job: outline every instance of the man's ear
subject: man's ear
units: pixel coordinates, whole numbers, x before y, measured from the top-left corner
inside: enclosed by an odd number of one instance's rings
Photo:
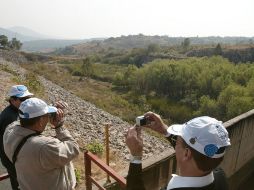
[[[9,101],[11,104],[14,104],[15,100],[11,97],[10,96]]]
[[[39,121],[38,121],[40,126],[42,127],[44,123],[44,117],[42,115],[40,118],[39,116]]]
[[[189,148],[185,148],[184,155],[184,160],[186,161],[192,159],[192,153],[190,149]]]
[[[21,102],[17,99],[11,98],[10,97],[9,101],[12,105],[18,108],[19,108]]]

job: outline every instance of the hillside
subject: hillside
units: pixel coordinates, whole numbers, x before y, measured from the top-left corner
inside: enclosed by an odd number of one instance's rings
[[[98,40],[80,44],[71,46],[64,49],[59,50],[54,53],[59,54],[73,54],[85,56],[93,53],[102,53],[106,51],[114,49],[117,50],[125,50],[137,48],[147,48],[149,45],[154,44],[158,45],[162,47],[167,47],[180,46],[183,41],[184,41],[185,37],[179,37],[157,36],[146,36],[141,34],[139,35],[135,35],[123,36],[114,38],[110,38],[103,40]],[[254,37],[250,38],[246,37],[189,37],[191,45],[215,45],[219,43],[222,44],[236,45],[254,43]]]
[[[77,40],[59,39],[55,38],[57,37],[52,37],[42,34],[39,33],[28,28],[22,27],[12,27],[7,29],[5,28],[0,28],[0,35],[6,35],[10,41],[12,38],[16,38],[20,41],[21,41],[23,45],[22,44],[21,50],[31,52],[41,52],[45,53],[46,52],[50,52],[54,51],[59,48],[65,48],[66,46],[70,46],[75,44],[84,43],[90,40],[76,39]]]
[[[11,27],[7,29],[13,32],[27,36],[32,37],[36,39],[45,39],[52,38],[52,37],[42,34],[28,28],[20,26],[13,26],[15,27]]]
[[[41,52],[46,53],[54,51],[59,48],[65,48],[66,46],[70,46],[75,44],[84,43],[88,41],[86,40],[72,40],[54,39],[45,39],[41,40],[37,40],[27,41],[23,42],[22,49],[23,51],[34,52]]]
[[[4,35],[8,37],[8,39],[16,38],[22,42],[26,41],[35,40],[41,39],[43,38],[39,38],[34,36],[30,36],[24,35],[14,31],[9,30],[4,28],[0,28],[0,35]]]

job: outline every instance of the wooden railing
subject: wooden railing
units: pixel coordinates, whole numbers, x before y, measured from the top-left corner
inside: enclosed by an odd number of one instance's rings
[[[126,179],[118,174],[111,168],[107,165],[99,158],[95,155],[88,151],[84,153],[85,169],[86,186],[86,190],[92,190],[92,184],[96,185],[100,190],[107,190],[99,184],[92,176],[91,166],[91,162],[95,163],[98,166],[103,170],[117,182],[121,188],[121,189],[125,189],[126,187]]]

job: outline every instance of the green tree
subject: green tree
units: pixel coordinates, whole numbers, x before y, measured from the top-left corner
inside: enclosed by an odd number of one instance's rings
[[[222,55],[222,49],[220,43],[218,43],[214,50],[214,55]]]
[[[231,101],[227,103],[227,118],[229,119],[248,111],[254,108],[252,107],[254,106],[252,97],[244,96],[246,97],[232,97]]]
[[[92,75],[94,71],[93,70],[93,66],[91,62],[90,58],[86,58],[82,60],[84,61],[83,62],[81,66],[81,70],[82,76],[88,77],[92,77],[90,76]]]
[[[189,46],[190,48],[190,42],[191,44],[190,39],[191,38],[185,38],[183,42],[181,43],[181,47],[182,46],[184,51],[188,50]]]
[[[2,48],[6,48],[8,45],[8,37],[4,35],[0,35],[0,45],[4,47]]]
[[[214,117],[219,117],[218,109],[216,100],[212,99],[211,100],[209,96],[202,96],[200,99],[200,106],[199,111],[195,114],[198,115],[208,115]]]
[[[221,92],[218,98],[218,102],[217,100],[219,111],[220,111],[221,119],[226,120],[226,119],[230,119],[232,116],[236,116],[236,113],[239,113],[240,115],[240,111],[237,111],[237,109],[242,111],[243,110],[239,107],[238,109],[237,106],[238,102],[240,107],[241,106],[244,105],[244,108],[242,108],[246,111],[245,101],[244,99],[246,98],[249,100],[247,97],[249,96],[247,89],[243,86],[233,83],[231,83]],[[244,98],[243,100],[242,97]]]
[[[22,43],[18,40],[16,38],[12,38],[12,39],[9,43],[9,47],[12,49],[16,50],[20,50],[20,49],[22,45]]]
[[[147,48],[147,52],[148,54],[152,53],[157,52],[161,49],[160,48],[158,44],[150,44]]]

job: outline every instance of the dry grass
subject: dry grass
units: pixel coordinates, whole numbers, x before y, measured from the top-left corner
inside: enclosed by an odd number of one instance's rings
[[[4,71],[0,70],[0,88],[1,92],[0,97],[0,110],[2,110],[6,107],[4,106],[10,103],[7,103],[6,98],[8,96],[6,96],[11,86],[15,85],[15,81],[14,83],[13,78],[14,76],[13,75]]]
[[[124,120],[130,122],[134,121],[135,116],[143,113],[138,106],[130,103],[125,99],[123,95],[116,91],[112,90],[112,84],[108,82],[104,82],[97,80],[86,78],[80,80],[81,77],[73,76],[60,65],[54,64],[28,64],[24,65],[21,65],[27,69],[42,75],[48,79],[68,90],[72,92],[83,99],[94,104],[98,107],[114,115],[118,116]],[[114,65],[112,70],[117,69]]]

